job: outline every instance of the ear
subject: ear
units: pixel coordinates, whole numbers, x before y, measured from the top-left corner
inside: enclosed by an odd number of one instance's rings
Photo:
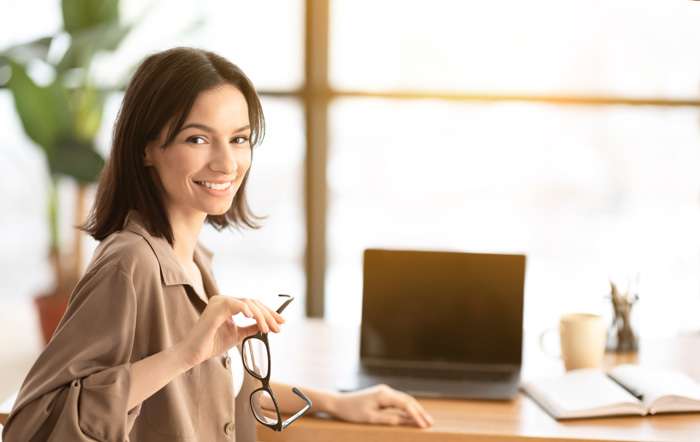
[[[153,155],[154,145],[152,142],[147,144],[144,150],[144,154],[143,163],[145,167],[149,167],[153,166]]]

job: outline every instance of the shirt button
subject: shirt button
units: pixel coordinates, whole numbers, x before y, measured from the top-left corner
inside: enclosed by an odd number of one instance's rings
[[[235,429],[235,426],[233,422],[228,422],[224,427],[224,431],[226,435],[232,435]]]
[[[227,355],[222,361],[225,368],[230,368],[231,364],[231,360],[230,356]]]

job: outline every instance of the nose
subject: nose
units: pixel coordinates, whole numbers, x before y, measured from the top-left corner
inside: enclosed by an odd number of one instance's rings
[[[233,149],[226,142],[216,142],[214,148],[213,156],[209,166],[212,171],[226,175],[233,176],[237,176],[238,170],[238,163]]]

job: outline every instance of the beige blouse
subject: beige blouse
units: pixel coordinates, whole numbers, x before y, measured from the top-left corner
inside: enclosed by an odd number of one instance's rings
[[[85,274],[71,295],[67,310],[53,336],[25,378],[3,432],[4,442],[49,441],[234,441],[255,441],[255,422],[248,403],[249,393],[259,383],[247,374],[237,401],[234,395],[231,360],[226,354],[214,357],[182,374],[132,410],[126,410],[131,378],[131,363],[166,349],[184,338],[198,319],[209,297],[219,293],[211,271],[211,253],[199,244],[193,257],[201,272],[205,293],[198,293],[176,260],[173,250],[166,240],[149,235],[137,212],[132,211],[126,219],[122,230],[112,234],[100,243]]]

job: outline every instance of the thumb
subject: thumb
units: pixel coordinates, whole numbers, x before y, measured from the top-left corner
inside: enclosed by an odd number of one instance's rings
[[[241,339],[242,339],[249,336],[255,335],[259,330],[257,324],[253,324],[253,325],[242,327],[237,327],[237,331]]]

